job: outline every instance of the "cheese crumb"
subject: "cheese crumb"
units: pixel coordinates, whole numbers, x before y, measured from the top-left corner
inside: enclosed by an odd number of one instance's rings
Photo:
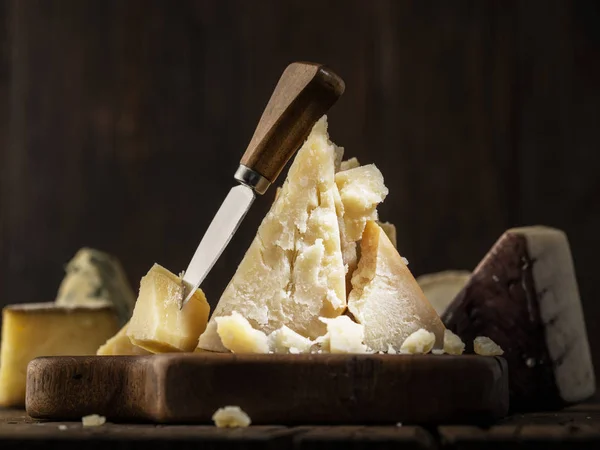
[[[449,354],[454,355],[461,355],[464,351],[465,345],[459,336],[458,336],[451,331],[446,329],[444,333],[443,351]]]
[[[237,312],[234,311],[230,316],[218,317],[215,320],[217,324],[217,332],[225,348],[234,353],[260,353],[264,354],[269,353],[269,345],[267,336],[262,331],[254,329],[247,319]]]
[[[268,337],[268,342],[271,352],[276,353],[288,353],[292,354],[309,353],[311,348],[313,345],[313,341],[303,336],[284,325],[282,327],[272,332]]]
[[[425,354],[431,351],[435,342],[435,334],[426,330],[421,328],[410,335],[406,338],[401,347],[400,352],[403,354]]]
[[[320,340],[329,343],[329,353],[371,353],[370,349],[364,344],[364,326],[353,321],[348,316],[342,315],[333,319],[320,317],[321,321],[327,324],[327,338]]]
[[[227,406],[218,409],[213,415],[212,419],[216,426],[229,428],[240,427],[248,427],[251,423],[250,417],[238,406]]]
[[[82,423],[84,427],[88,427],[99,426],[103,425],[106,421],[106,417],[95,414],[94,414],[86,416],[82,417]]]
[[[60,431],[64,431],[68,429],[67,425],[62,424],[58,426],[58,428]]]
[[[394,348],[391,344],[388,344],[388,349],[387,353],[390,354],[397,354],[396,350]]]
[[[435,355],[443,355],[445,353],[444,349],[432,349],[431,353]]]
[[[495,356],[502,355],[504,352],[501,347],[488,337],[483,336],[475,337],[474,344],[474,350],[476,354],[484,356]]]

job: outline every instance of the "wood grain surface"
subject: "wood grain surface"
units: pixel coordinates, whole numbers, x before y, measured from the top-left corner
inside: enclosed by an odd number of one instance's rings
[[[506,362],[501,358],[475,356],[391,355],[244,355],[208,353],[137,356],[44,357],[33,360],[28,367],[26,410],[32,417],[59,420],[76,420],[88,414],[100,414],[114,421],[150,421],[162,423],[209,423],[217,408],[236,404],[247,412],[255,424],[308,424],[483,423],[492,423],[508,413],[508,382]]]
[[[600,51],[599,2],[592,0],[457,1],[273,0],[89,1],[69,0],[7,0],[0,3],[0,167],[0,304],[53,300],[63,274],[63,266],[84,244],[111,252],[122,260],[134,287],[155,261],[176,272],[185,268],[209,222],[232,184],[234,171],[283,68],[296,59],[326,63],[346,81],[346,93],[330,113],[332,139],[364,163],[377,163],[391,192],[381,207],[381,218],[398,224],[398,245],[415,275],[448,268],[472,269],[507,227],[542,223],[564,229],[569,235],[588,322],[592,324],[600,316],[600,302],[595,301],[600,240],[594,238],[600,226],[599,183]],[[241,228],[203,286],[213,307],[240,260],[273,198],[274,189],[254,205]],[[600,366],[600,327],[588,326],[596,367]]]

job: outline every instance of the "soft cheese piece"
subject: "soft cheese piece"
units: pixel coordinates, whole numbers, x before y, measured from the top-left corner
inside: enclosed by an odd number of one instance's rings
[[[474,351],[476,354],[484,356],[498,356],[504,353],[501,347],[488,337],[484,336],[479,336],[475,338],[473,343]]]
[[[217,325],[217,332],[224,347],[228,350],[234,353],[269,353],[269,343],[267,335],[262,331],[253,329],[251,324],[240,314],[234,311],[230,316],[215,317],[215,321]]]
[[[510,407],[515,410],[560,408],[566,404],[578,402],[592,396],[595,390],[595,379],[573,262],[567,237],[561,230],[541,226],[508,229],[478,265],[469,281],[443,315],[443,319],[448,327],[464,339],[469,347],[477,336],[488,336],[502,348],[509,367]]]
[[[10,305],[3,308],[2,337],[0,352],[0,406],[23,406],[25,401],[26,372],[28,363],[37,356],[78,355],[94,355],[98,347],[118,331],[118,319],[112,306],[105,304],[83,307],[72,307],[60,306],[53,303],[38,303],[34,304]]]
[[[455,334],[450,330],[446,329],[444,335],[444,341],[443,352],[453,355],[461,355],[464,351],[465,347],[465,343],[460,339],[460,337]]]
[[[117,258],[101,251],[89,248],[81,248],[66,266],[66,275],[59,288],[56,300],[57,305],[74,306],[82,306],[108,302],[112,303],[118,315],[121,324],[127,322],[131,316],[135,302],[135,294],[120,263]]]
[[[387,222],[377,222],[377,223],[382,229],[385,233],[394,247],[397,247],[397,234],[395,225],[391,223]]]
[[[427,298],[440,317],[446,310],[446,309],[471,278],[471,272],[467,271],[453,270],[444,271],[422,275],[416,278],[419,285]]]
[[[199,335],[205,330],[210,308],[201,289],[197,289],[192,297],[180,311],[179,307],[184,291],[182,279],[158,264],[154,264],[148,273],[141,279],[139,295],[127,331],[127,335],[133,344],[153,353],[174,352],[181,351],[186,352],[193,351],[197,344]]]
[[[443,347],[444,327],[439,317],[424,295],[402,258],[381,228],[374,221],[368,221],[361,242],[361,259],[352,279],[353,288],[349,296],[348,307],[355,319],[365,327],[365,343],[375,351],[387,351],[389,343],[396,351],[400,351],[402,344],[409,335],[421,328],[434,333],[437,347]]]
[[[213,414],[212,419],[217,427],[224,427],[228,428],[239,427],[247,427],[251,424],[251,420],[247,413],[246,413],[238,406],[225,406],[227,407],[220,408]]]
[[[400,353],[405,354],[425,354],[430,352],[435,344],[436,338],[433,333],[421,328],[408,336],[402,344],[400,349]]]
[[[151,353],[133,344],[127,335],[127,328],[130,323],[126,323],[118,332],[118,333],[109,339],[97,350],[96,354],[105,356],[114,355],[147,355]]]
[[[270,351],[274,353],[309,353],[314,342],[307,338],[297,333],[284,325],[279,329],[272,332],[268,337]]]
[[[215,326],[211,325],[217,317],[230,315],[235,310],[249,321],[253,328],[269,334],[285,325],[304,336],[313,339],[325,333],[325,326],[318,317],[336,317],[344,311],[346,304],[345,271],[341,253],[339,228],[335,200],[337,189],[334,180],[335,147],[328,139],[326,118],[322,117],[316,124],[294,160],[280,193],[259,228],[258,233],[220,299],[206,331],[200,338],[199,346],[207,350],[220,351],[222,346]]]
[[[363,353],[371,353],[370,349],[364,344],[364,327],[356,323],[349,316],[342,315],[333,319],[321,318],[322,321],[327,324],[327,334],[319,339],[320,343],[324,344],[324,351],[331,353],[346,353],[350,354]]]

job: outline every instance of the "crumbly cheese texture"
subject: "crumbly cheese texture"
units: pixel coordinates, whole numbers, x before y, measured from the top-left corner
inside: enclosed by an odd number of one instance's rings
[[[444,338],[443,351],[448,354],[455,355],[461,355],[464,351],[465,347],[465,343],[461,340],[459,336],[458,336],[450,330],[446,329],[444,333]]]
[[[421,328],[408,336],[402,344],[400,349],[400,353],[405,354],[426,354],[430,352],[434,345],[436,339],[435,334]]]
[[[109,339],[97,350],[96,354],[101,356],[128,355],[147,355],[151,353],[133,344],[127,335],[127,330],[129,323],[126,323],[118,332],[118,333]]]
[[[0,406],[23,406],[25,402],[25,390],[27,365],[33,359],[39,356],[80,355],[94,355],[99,346],[119,330],[118,320],[113,308],[105,304],[96,306],[80,307],[61,306],[54,303],[39,303],[37,304],[10,305],[3,308],[2,336],[0,352]]]
[[[241,315],[235,311],[229,316],[216,317],[217,331],[221,342],[226,349],[234,353],[269,353],[269,344],[267,335],[262,331],[253,329],[250,323]]]
[[[158,264],[154,264],[148,273],[141,279],[139,295],[126,333],[133,344],[153,353],[174,352],[192,352],[197,344],[199,335],[205,330],[210,308],[202,291],[199,288],[181,310],[179,306],[184,294],[184,288],[182,279]]]
[[[296,353],[301,354],[310,352],[314,342],[307,338],[297,333],[285,325],[279,329],[272,332],[268,337],[270,351],[274,353]]]
[[[248,427],[251,423],[250,417],[238,406],[225,406],[227,407],[220,408],[213,414],[212,419],[217,427],[233,428],[236,427]]]
[[[584,317],[569,243],[566,234],[560,230],[542,226],[536,226],[510,229],[506,232],[525,235],[529,256],[536,263],[531,267],[537,293],[540,316],[545,329],[546,345],[553,364],[555,379],[561,398],[568,403],[578,402],[593,395],[596,383]]]
[[[58,290],[56,301],[57,305],[72,306],[82,306],[98,304],[105,302],[111,303],[118,315],[122,326],[131,316],[136,299],[135,294],[120,263],[117,258],[101,251],[89,248],[81,248],[66,266],[66,274]]]
[[[417,278],[418,283],[426,297],[439,315],[442,316],[450,304],[467,283],[472,273],[468,271],[452,270],[448,270],[440,272],[422,275]]]
[[[474,345],[474,352],[479,355],[486,356],[498,356],[503,354],[504,352],[498,344],[488,337],[483,336],[479,336],[474,339],[473,347]]]
[[[343,171],[355,168],[360,167],[360,163],[356,157],[353,157],[349,159],[341,162],[339,171]]]
[[[214,324],[217,317],[230,315],[234,311],[238,312],[248,320],[253,328],[269,334],[284,325],[311,340],[325,333],[325,326],[318,317],[336,317],[344,311],[346,304],[345,270],[341,254],[340,237],[335,198],[337,189],[334,179],[336,150],[328,138],[326,117],[322,117],[316,124],[294,160],[282,189],[260,226],[256,236],[233,277],[220,299],[205,333],[200,337],[199,346],[207,350],[222,351],[223,347]]]
[[[358,323],[363,324],[365,332],[365,344],[375,351],[388,351],[388,344],[399,352],[404,341],[413,333],[421,328],[435,334],[436,348],[442,348],[445,328],[436,312],[426,298],[401,256],[381,228],[372,220],[366,224],[361,243],[361,258],[357,269],[352,278],[352,288],[348,301],[348,308]]]
[[[371,351],[364,343],[365,338],[364,333],[364,326],[355,322],[348,316],[343,315],[333,319],[321,318],[322,321],[327,324],[327,333],[318,340],[322,345],[324,351],[330,353],[344,353],[348,354],[367,353],[371,353]]]

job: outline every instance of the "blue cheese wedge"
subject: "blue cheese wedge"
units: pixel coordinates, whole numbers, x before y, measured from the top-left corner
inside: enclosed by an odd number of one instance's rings
[[[125,324],[131,316],[136,298],[123,269],[117,258],[101,251],[89,248],[81,248],[66,266],[66,274],[59,288],[56,300],[57,305],[71,307],[75,306],[98,305],[108,303],[112,304],[118,316],[121,325]]]

